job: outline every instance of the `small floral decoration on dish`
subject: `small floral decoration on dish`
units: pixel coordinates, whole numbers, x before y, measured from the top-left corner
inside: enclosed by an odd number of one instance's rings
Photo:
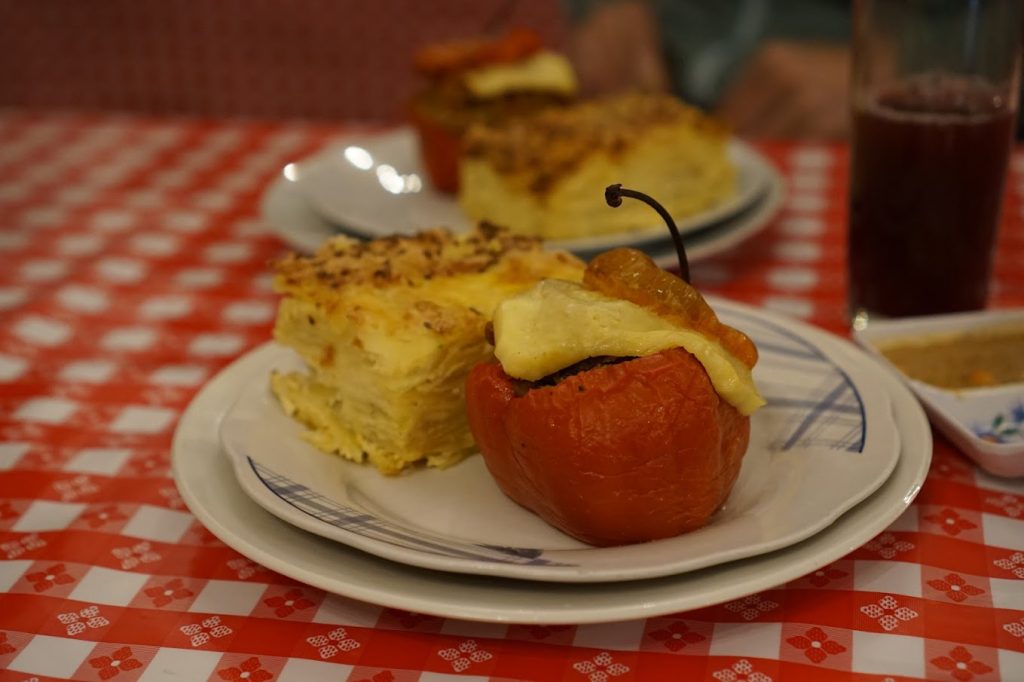
[[[1006,412],[1000,412],[993,417],[990,424],[986,426],[973,426],[972,430],[980,439],[994,443],[1009,443],[1024,440],[1024,401]]]

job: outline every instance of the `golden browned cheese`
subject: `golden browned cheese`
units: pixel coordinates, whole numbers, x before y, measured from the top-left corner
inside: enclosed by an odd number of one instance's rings
[[[270,385],[285,410],[308,427],[306,439],[318,448],[357,461],[367,461],[389,475],[421,461],[436,467],[450,466],[475,450],[465,417],[463,389],[466,376],[474,363],[493,359],[491,346],[484,341],[484,329],[499,302],[546,277],[579,281],[584,265],[568,253],[543,251],[540,242],[486,225],[460,236],[436,229],[415,235],[361,242],[342,236],[328,241],[311,257],[288,256],[275,265],[274,289],[283,294],[274,330],[275,340],[298,351],[309,371],[274,375]]]
[[[519,118],[501,125],[473,127],[465,138],[460,171],[459,203],[471,218],[496,222],[522,233],[554,238],[578,237],[639,229],[653,225],[650,210],[638,205],[626,205],[612,212],[604,203],[602,189],[609,184],[625,182],[659,198],[674,217],[681,219],[721,203],[735,192],[736,172],[728,156],[729,133],[721,124],[668,95],[630,93],[545,111],[529,118]]]

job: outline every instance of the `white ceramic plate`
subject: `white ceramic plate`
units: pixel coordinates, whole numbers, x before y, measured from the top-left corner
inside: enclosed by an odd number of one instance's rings
[[[176,483],[189,509],[215,536],[239,552],[273,571],[326,591],[379,605],[442,617],[491,622],[534,624],[583,624],[645,618],[705,607],[749,595],[800,577],[845,556],[889,526],[914,500],[927,474],[932,452],[931,432],[925,414],[908,390],[888,374],[880,378],[889,395],[901,440],[900,458],[890,478],[872,495],[816,535],[786,549],[693,572],[653,579],[609,584],[557,584],[448,573],[421,569],[385,560],[297,529],[264,511],[239,488],[229,459],[221,450],[218,439],[219,424],[240,389],[243,378],[263,369],[265,359],[252,353],[225,369],[199,392],[179,421],[172,446],[172,466]],[[803,336],[834,354],[851,352],[825,333],[801,328]]]
[[[986,388],[963,390],[947,390],[907,377],[878,350],[878,345],[897,340],[910,341],[930,336],[959,333],[1003,325],[1024,325],[1024,309],[1011,310],[995,310],[888,320],[872,320],[866,329],[853,331],[855,339],[877,357],[880,362],[907,384],[922,402],[928,414],[940,430],[983,468],[995,475],[1012,477],[1024,476],[1024,382]]]
[[[396,233],[411,233],[437,226],[446,226],[456,232],[468,229],[471,223],[452,196],[435,190],[428,182],[420,161],[415,132],[406,126],[387,133],[349,136],[309,158],[288,166],[284,175],[294,181],[312,208],[330,222],[364,238],[377,238]],[[721,222],[753,204],[767,189],[773,175],[778,175],[772,164],[746,143],[733,139],[728,151],[738,170],[736,192],[725,201],[707,210],[678,222],[679,231],[687,233]],[[664,241],[668,232],[653,212],[651,226],[639,230],[615,234],[550,241],[553,247],[584,254],[621,246],[631,246]]]
[[[345,231],[324,218],[311,207],[294,182],[282,174],[264,191],[261,203],[261,216],[274,233],[291,247],[301,252],[311,253],[327,239]],[[766,193],[752,205],[723,222],[684,235],[688,259],[693,263],[730,249],[764,229],[779,210],[785,197],[785,190],[781,177],[773,170],[769,178]],[[647,253],[662,267],[671,267],[677,263],[674,247],[666,232],[663,240],[636,245]]]
[[[267,387],[271,369],[301,370],[303,365],[289,349],[272,345],[257,351],[263,366],[243,380],[238,400],[228,412],[221,427],[222,444],[231,455],[240,484],[253,500],[276,516],[303,529],[394,561],[438,570],[560,582],[586,582],[630,580],[676,574],[770,551],[799,541],[821,530],[880,486],[895,465],[900,447],[885,388],[877,379],[883,370],[866,358],[831,353],[802,336],[788,321],[736,303],[713,301],[720,318],[750,335],[761,351],[754,377],[769,403],[752,417],[750,442],[738,481],[725,505],[706,527],[671,539],[611,548],[593,548],[561,533],[501,494],[479,456],[444,471],[420,469],[398,477],[384,477],[372,468],[321,453],[299,439],[302,427],[284,414]]]

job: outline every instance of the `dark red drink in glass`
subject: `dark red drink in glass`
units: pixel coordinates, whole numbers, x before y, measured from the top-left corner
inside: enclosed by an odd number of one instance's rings
[[[888,317],[940,313],[981,308],[985,305],[1005,176],[1016,120],[1014,112],[996,90],[982,84],[930,79],[890,89],[867,106],[854,111],[854,134],[851,173],[849,257],[851,310]]]
[[[1024,6],[1023,0],[854,0],[851,92],[853,135],[851,144],[849,235],[849,302],[853,328],[863,329],[873,317],[925,315],[983,308],[986,303],[1007,168],[1012,147],[1020,85]]]

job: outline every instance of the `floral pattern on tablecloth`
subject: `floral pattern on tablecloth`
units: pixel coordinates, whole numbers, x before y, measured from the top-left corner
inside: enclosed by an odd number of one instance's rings
[[[785,585],[721,605],[644,620],[596,625],[474,624],[368,605],[299,585],[230,550],[199,525],[184,506],[169,474],[169,445],[176,421],[200,386],[238,355],[266,340],[276,310],[265,263],[286,250],[259,217],[260,193],[284,163],[301,158],[344,131],[340,126],[0,113],[0,561],[0,680],[276,680],[281,682],[552,679],[597,682],[668,679],[767,682],[802,680],[1020,680],[1024,672],[1024,483],[988,477],[937,436],[932,471],[918,499],[890,528],[848,555]],[[692,277],[704,289],[798,317],[840,333],[843,329],[846,152],[841,146],[761,145],[786,175],[790,198],[770,228],[729,253],[695,264]],[[996,263],[995,305],[1024,306],[1024,154],[1016,154]]]

